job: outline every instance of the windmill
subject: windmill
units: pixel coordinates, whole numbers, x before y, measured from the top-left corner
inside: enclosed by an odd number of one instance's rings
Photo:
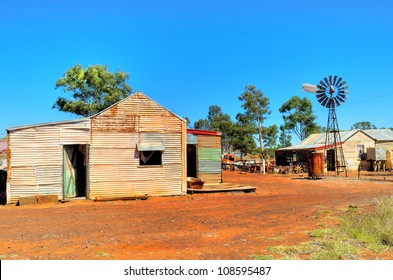
[[[335,171],[338,176],[339,171],[344,171],[347,177],[347,171],[345,159],[343,151],[342,144],[338,122],[336,112],[336,108],[345,102],[348,94],[347,85],[345,81],[340,77],[331,75],[322,79],[317,86],[309,84],[303,84],[302,89],[305,91],[312,93],[316,93],[316,98],[320,104],[328,109],[328,120],[326,130],[324,156],[327,167],[327,171]]]

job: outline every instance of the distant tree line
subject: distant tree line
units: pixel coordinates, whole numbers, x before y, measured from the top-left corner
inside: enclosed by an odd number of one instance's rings
[[[198,129],[218,131],[222,132],[222,142],[223,150],[229,152],[237,150],[244,154],[259,154],[261,158],[274,155],[274,149],[291,146],[292,136],[293,133],[302,141],[311,134],[325,131],[325,128],[318,125],[312,109],[312,104],[309,99],[294,96],[282,104],[278,111],[282,114],[284,123],[278,127],[274,124],[270,126],[265,126],[264,122],[271,113],[269,100],[262,92],[253,85],[247,85],[238,97],[241,102],[241,112],[237,113],[234,121],[217,105],[209,106],[206,119],[200,119],[193,124],[193,128]],[[57,79],[56,88],[62,88],[65,93],[72,93],[72,98],[58,97],[53,107],[61,111],[68,112],[87,117],[97,113],[101,111],[131,94],[132,89],[127,83],[130,75],[119,70],[114,73],[109,72],[106,66],[98,65],[90,66],[84,69],[81,65],[77,64],[64,73],[64,77]],[[363,121],[352,124],[351,129],[376,129],[376,126],[367,121]],[[188,127],[192,127],[189,118],[185,117]]]
[[[312,111],[312,105],[310,100],[296,96],[293,97],[282,105],[279,111],[283,116],[284,124],[279,126],[275,124],[265,127],[264,122],[271,113],[269,99],[262,92],[253,85],[247,85],[242,94],[237,98],[242,102],[241,107],[243,110],[236,115],[236,120],[232,121],[229,115],[224,113],[218,105],[209,106],[208,115],[206,119],[200,119],[194,123],[194,129],[218,130],[222,132],[223,146],[224,151],[232,151],[237,150],[244,154],[260,154],[261,159],[270,156],[274,156],[274,150],[277,148],[291,146],[292,137],[292,133],[298,136],[301,141],[313,133],[323,131],[321,127],[317,125],[315,116]]]

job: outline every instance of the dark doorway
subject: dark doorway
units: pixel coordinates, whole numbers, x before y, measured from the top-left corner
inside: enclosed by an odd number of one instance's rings
[[[197,145],[189,144],[187,146],[187,177],[197,177]]]
[[[63,151],[63,188],[64,198],[82,197],[86,197],[87,191],[87,179],[88,145],[65,145]]]
[[[334,149],[330,149],[328,150],[327,151],[327,170],[330,171],[334,171],[336,170],[335,165],[336,158],[335,155],[335,151]]]
[[[7,181],[7,171],[5,170],[0,170],[0,204],[4,204],[3,205],[7,203],[6,183]]]

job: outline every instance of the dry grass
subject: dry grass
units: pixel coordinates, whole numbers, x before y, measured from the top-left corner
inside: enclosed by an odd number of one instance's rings
[[[280,255],[282,259],[288,259],[292,260],[297,259],[326,260],[351,259],[359,259],[362,251],[367,250],[378,253],[393,249],[393,196],[379,200],[376,204],[375,211],[371,211],[364,208],[350,205],[340,219],[340,226],[337,228],[319,228],[308,234],[315,240],[296,246],[274,246],[266,248],[268,252]],[[252,256],[256,259],[264,259],[273,258],[271,254],[261,256]]]

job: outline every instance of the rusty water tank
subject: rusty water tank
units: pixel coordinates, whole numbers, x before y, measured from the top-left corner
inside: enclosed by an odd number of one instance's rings
[[[308,162],[308,174],[310,178],[318,178],[323,176],[324,174],[324,168],[323,153],[319,153],[313,152],[314,153],[310,153],[307,158]]]

